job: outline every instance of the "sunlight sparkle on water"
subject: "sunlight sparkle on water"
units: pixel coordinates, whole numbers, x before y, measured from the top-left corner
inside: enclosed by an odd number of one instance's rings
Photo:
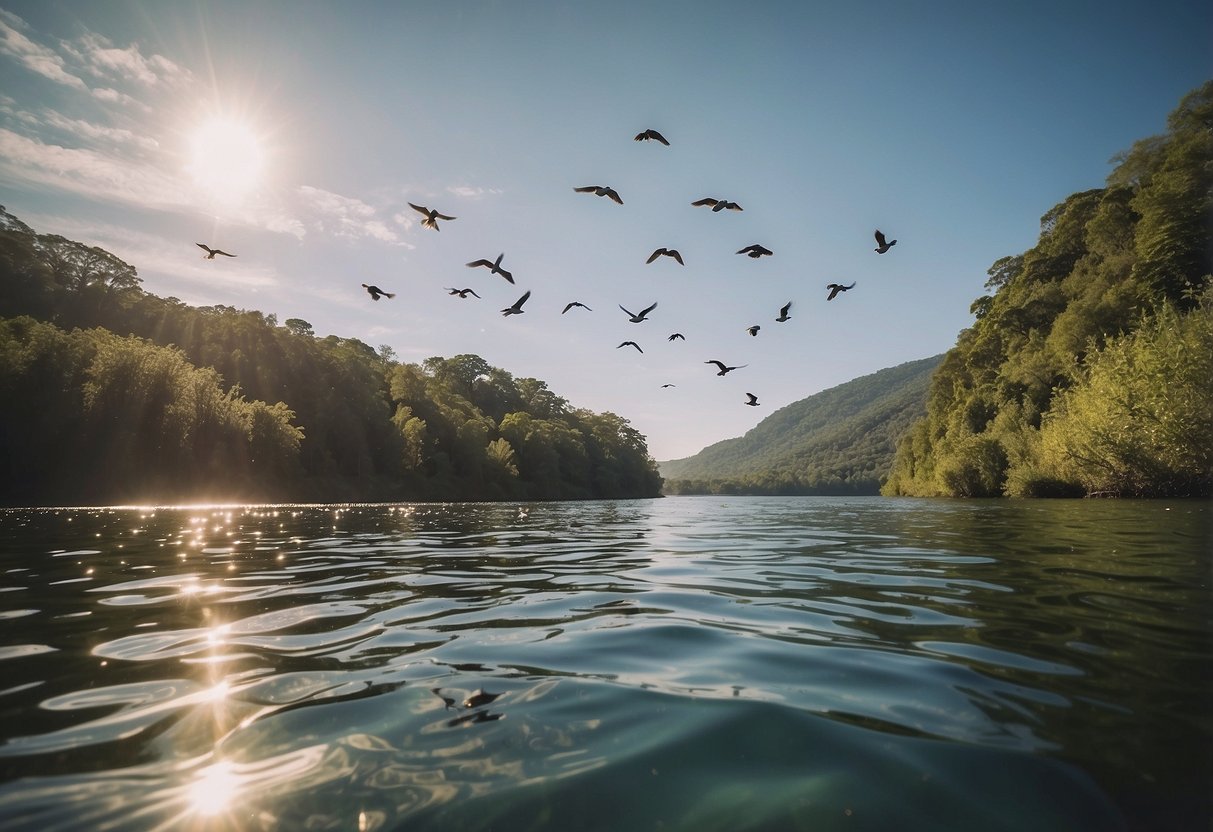
[[[227,808],[236,794],[239,784],[239,779],[228,761],[220,761],[201,770],[196,779],[189,787],[189,803],[192,809],[199,814],[209,816],[218,814]]]

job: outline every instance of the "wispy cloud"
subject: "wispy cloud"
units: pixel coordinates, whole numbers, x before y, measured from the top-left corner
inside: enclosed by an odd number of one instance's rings
[[[0,9],[0,52],[14,58],[28,69],[57,83],[82,90],[88,89],[82,79],[66,70],[63,58],[52,50],[33,41],[19,30],[28,30],[28,26],[19,16]]]
[[[135,44],[121,49],[107,39],[99,35],[91,33],[80,38],[71,49],[93,75],[102,78],[117,77],[138,82],[147,86],[168,85],[188,81],[191,77],[189,71],[158,53],[146,58]]]
[[[157,150],[160,144],[154,139],[123,128],[112,128],[78,119],[69,118],[55,111],[48,111],[43,117],[43,122],[49,126],[65,131],[83,139],[94,141],[102,141],[119,145],[125,145],[139,148],[143,150]]]
[[[487,196],[492,196],[499,195],[503,193],[502,189],[493,188],[475,187],[467,185],[459,185],[457,186],[447,186],[446,191],[459,197],[477,199]]]
[[[130,107],[135,107],[145,112],[151,112],[151,107],[127,94],[108,87],[98,87],[91,90],[92,95],[99,100],[109,103],[115,103]]]
[[[400,239],[399,235],[377,216],[377,209],[358,199],[344,196],[313,186],[303,185],[296,188],[296,193],[311,215],[313,225],[317,230],[339,237],[376,239],[389,244],[411,247]]]

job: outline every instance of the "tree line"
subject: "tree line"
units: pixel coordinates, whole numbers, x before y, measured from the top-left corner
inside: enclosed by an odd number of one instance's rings
[[[1119,156],[1105,187],[1074,194],[1042,216],[1039,242],[1023,254],[1001,258],[988,270],[987,293],[972,304],[976,322],[962,333],[933,377],[925,415],[903,437],[883,493],[928,496],[1035,496],[1101,494],[1131,496],[1209,496],[1213,491],[1213,208],[1213,80],[1185,96],[1169,118],[1167,134],[1144,139]]]
[[[616,498],[656,496],[662,483],[643,437],[623,417],[573,407],[536,378],[517,378],[474,355],[431,358],[420,364],[401,363],[388,346],[375,349],[356,339],[315,335],[310,323],[226,306],[194,307],[143,291],[136,269],[105,250],[34,230],[0,206],[0,465],[4,466],[0,500],[7,503],[227,500],[464,500]]]

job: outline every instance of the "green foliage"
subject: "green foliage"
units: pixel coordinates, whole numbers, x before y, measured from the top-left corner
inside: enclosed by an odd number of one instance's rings
[[[33,230],[0,207],[0,463],[6,476],[0,501],[251,498],[319,500],[368,499],[535,499],[656,496],[662,484],[642,436],[616,415],[576,410],[538,379],[517,379],[474,355],[427,359],[421,366],[399,363],[393,350],[335,336],[318,338],[309,322],[292,317],[279,327],[275,316],[223,306],[196,308],[142,291],[134,269],[106,252]]]
[[[742,437],[718,443],[689,458],[660,463],[667,493],[826,494],[876,494],[890,467],[897,439],[923,411],[928,382],[941,357],[937,356],[884,370],[852,381],[779,409]]]
[[[1186,96],[1168,122],[1169,134],[1141,141],[1120,157],[1106,188],[1074,194],[1044,215],[1038,245],[1020,255],[1002,258],[991,267],[985,287],[994,292],[973,302],[974,326],[962,332],[933,378],[925,418],[902,438],[883,493],[927,496],[1056,495],[1103,491],[1131,494],[1208,493],[1207,475],[1163,453],[1164,447],[1195,460],[1207,459],[1209,437],[1178,428],[1177,424],[1206,425],[1189,407],[1167,399],[1166,391],[1188,389],[1186,362],[1148,359],[1145,343],[1133,340],[1134,332],[1152,332],[1151,341],[1162,352],[1193,340],[1183,316],[1205,314],[1196,309],[1210,282],[1212,244],[1209,219],[1213,201],[1213,81]],[[1153,422],[1167,418],[1167,430]],[[1133,405],[1122,400],[1132,390]]]
[[[1168,305],[1142,323],[1134,333],[1117,340],[1094,356],[1079,382],[1059,395],[1040,432],[1040,458],[1043,468],[1059,472],[1061,480],[1078,482],[1087,491],[1132,496],[1165,496],[1213,493],[1213,303],[1206,303],[1186,315]]]

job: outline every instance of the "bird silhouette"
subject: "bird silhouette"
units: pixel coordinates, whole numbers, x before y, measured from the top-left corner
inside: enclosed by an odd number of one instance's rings
[[[511,284],[515,282],[510,272],[501,268],[501,262],[505,253],[500,253],[494,262],[486,259],[479,259],[465,264],[469,267],[485,267],[489,268],[491,273],[500,275]]]
[[[576,187],[572,190],[579,193],[592,193],[598,196],[606,196],[622,206],[623,202],[618,193],[612,188],[608,186],[591,185],[591,186]]]
[[[671,383],[668,383],[661,385],[661,389],[677,387],[676,386],[676,385]]]
[[[718,212],[725,209],[739,211],[744,210],[740,205],[734,202],[712,198],[708,197],[692,202],[692,206],[712,206],[712,212]]]
[[[219,249],[210,247],[203,243],[196,243],[197,246],[205,250],[207,253],[204,257],[204,259],[213,260],[216,255],[222,255],[228,257],[236,257],[236,255],[228,253]]]
[[[637,314],[630,311],[621,305],[618,307],[629,315],[630,322],[635,323],[639,323],[644,321],[649,312],[656,308],[658,304],[655,301],[654,303]]]
[[[751,258],[757,259],[765,255],[773,255],[772,251],[759,244],[752,244],[736,252],[736,254],[745,254]]]
[[[639,141],[654,140],[666,146],[671,144],[662,134],[655,130],[651,129],[646,129],[634,137],[634,141]]]
[[[854,281],[851,285],[845,286],[834,283],[828,284],[826,288],[830,290],[826,300],[832,300],[841,292],[845,292],[855,287],[856,283]]]
[[[674,249],[658,248],[650,255],[646,261],[647,264],[652,264],[659,256],[667,256],[672,258],[677,261],[680,265],[685,265],[682,257],[678,251]]]
[[[738,369],[748,366],[749,365],[727,366],[724,363],[717,360],[709,360],[704,362],[707,364],[715,364],[719,369],[717,376],[723,376],[732,371]]]
[[[571,308],[578,307],[584,308],[588,311],[593,311],[589,307],[582,303],[577,301],[574,301],[567,304],[563,309],[561,314],[567,313]]]
[[[362,285],[375,301],[377,301],[382,297],[386,297],[390,299],[395,297],[395,293],[389,293],[384,291],[378,287],[373,285],[364,284]]]
[[[450,221],[457,217],[440,214],[436,210],[414,204],[409,202],[409,206],[421,214],[425,215],[425,219],[421,220],[421,225],[437,231],[440,230],[437,220],[440,219]]]
[[[896,245],[897,240],[894,240],[886,242],[886,237],[880,230],[876,230],[874,235],[877,243],[877,248],[874,249],[877,253],[882,254],[887,252],[892,246]]]
[[[759,402],[757,398],[754,394],[746,392],[748,393],[744,394],[748,397],[748,401],[743,403],[749,406],[758,406]]]
[[[444,287],[448,292],[449,295],[457,295],[461,298],[465,299],[470,294],[475,297],[480,298],[480,297],[473,289],[469,288],[459,289],[451,287]]]
[[[531,295],[531,291],[528,290],[511,306],[501,310],[501,312],[504,316],[508,316],[517,314],[521,314],[525,311],[522,308],[523,305]]]
[[[761,327],[760,325],[753,325],[745,329],[752,336],[757,336],[758,332],[760,331]]]
[[[630,346],[634,347],[637,351],[643,354],[643,350],[641,348],[636,342],[628,340],[620,343],[616,348],[617,349],[621,348],[625,346]]]
[[[685,340],[685,337],[682,333],[676,332],[669,336],[667,340],[671,342],[677,340]]]

